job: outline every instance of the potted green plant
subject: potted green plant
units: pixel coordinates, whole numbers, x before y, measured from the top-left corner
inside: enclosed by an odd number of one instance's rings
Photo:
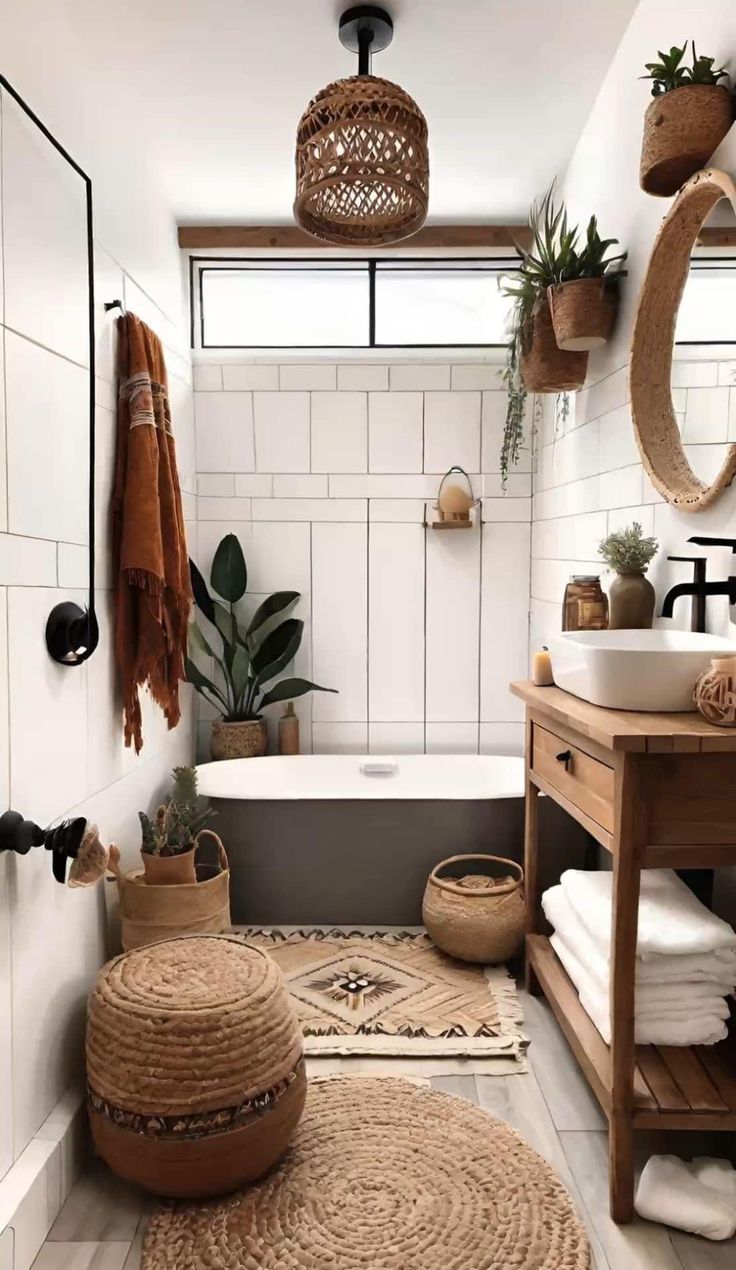
[[[196,772],[194,768],[180,766],[173,769],[173,788],[170,797],[160,806],[152,820],[145,812],[139,812],[142,834],[141,853],[146,883],[157,886],[193,883],[197,881],[194,862],[197,835],[204,827],[213,814],[208,807],[204,806],[198,795]]]
[[[263,601],[248,624],[241,626],[236,608],[247,592],[247,569],[241,545],[234,533],[224,536],[214,555],[210,573],[210,584],[217,597],[211,595],[197,566],[190,560],[191,581],[195,604],[212,629],[208,637],[196,620],[189,627],[190,653],[198,652],[217,666],[217,678],[210,678],[189,656],[186,660],[186,677],[200,695],[218,710],[222,716],[212,727],[211,754],[215,760],[265,755],[269,738],[262,711],[270,704],[293,700],[311,691],[336,691],[293,676],[273,683],[293,660],[301,644],[304,622],[289,616],[301,597],[294,591],[278,591]]]
[[[616,574],[609,591],[609,629],[650,629],[653,621],[655,601],[655,592],[645,573],[659,546],[657,539],[653,537],[645,537],[640,523],[634,521],[631,526],[610,534],[600,543],[599,553],[608,566]]]
[[[529,222],[532,233],[532,248],[523,254],[519,271],[500,280],[504,293],[514,299],[504,375],[508,400],[500,463],[504,489],[509,469],[517,462],[523,438],[523,427],[528,393],[564,393],[582,388],[587,371],[587,349],[601,343],[610,333],[617,295],[615,276],[607,274],[611,265],[625,256],[609,257],[608,250],[617,240],[600,238],[595,216],[588,224],[584,245],[579,249],[579,229],[569,225],[565,204],[555,205],[554,184],[539,202],[531,207]]]
[[[641,78],[652,80],[653,98],[645,115],[640,171],[640,186],[648,193],[663,197],[673,196],[691,176],[706,165],[730,129],[734,115],[729,75],[725,68],[714,69],[715,58],[698,56],[692,41],[692,65],[683,64],[688,45],[687,40],[682,47],[673,46],[668,53],[659,51],[659,61],[646,64],[647,74]]]

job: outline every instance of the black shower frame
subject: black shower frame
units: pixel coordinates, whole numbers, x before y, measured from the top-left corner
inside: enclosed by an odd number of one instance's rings
[[[86,612],[71,602],[65,602],[56,606],[50,615],[46,635],[50,655],[62,665],[80,665],[91,656],[98,644],[99,634],[95,603],[95,469],[96,357],[93,194],[91,178],[62,145],[8,80],[0,72],[0,89],[4,89],[56,151],[81,178],[85,186],[88,305],[89,413],[89,467],[88,522],[89,563],[88,606]],[[66,635],[84,645],[84,651],[73,660],[64,659],[58,656],[52,645],[54,638],[61,640]]]

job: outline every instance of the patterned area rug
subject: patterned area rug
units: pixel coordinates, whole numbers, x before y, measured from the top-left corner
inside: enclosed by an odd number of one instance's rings
[[[153,1214],[144,1241],[141,1270],[371,1270],[572,1270],[590,1270],[589,1243],[568,1194],[551,1167],[508,1126],[461,1099],[412,1085],[405,1080],[337,1077],[310,1083],[304,1117],[280,1166],[245,1192],[204,1204],[167,1204]]]
[[[291,932],[253,929],[240,932],[249,944],[267,950],[283,970],[301,1022],[307,1056],[456,1056],[506,1060],[516,1072],[524,1069],[523,1057],[527,1042],[520,1031],[523,1017],[515,984],[504,967],[483,967],[452,960],[435,947],[427,935],[406,932],[370,934],[332,929]]]

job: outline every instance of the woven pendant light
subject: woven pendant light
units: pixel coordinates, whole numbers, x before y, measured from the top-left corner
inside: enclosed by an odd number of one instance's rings
[[[427,216],[429,168],[426,119],[413,99],[398,85],[370,74],[371,53],[387,47],[393,35],[393,23],[385,10],[361,4],[346,11],[340,20],[340,39],[344,46],[359,54],[359,74],[327,85],[311,102],[301,120],[297,131],[295,220],[313,237],[341,246],[381,246],[409,237],[421,227]]]

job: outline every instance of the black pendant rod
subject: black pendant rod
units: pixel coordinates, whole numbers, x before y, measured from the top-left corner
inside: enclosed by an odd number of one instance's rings
[[[357,34],[359,49],[358,75],[370,75],[372,61],[371,48],[374,38],[374,31],[364,26]]]
[[[86,211],[89,351],[89,481],[88,504],[89,570],[89,589],[87,610],[70,601],[55,606],[48,618],[46,630],[47,649],[54,660],[66,665],[80,665],[91,656],[100,640],[95,608],[95,392],[96,379],[93,204],[91,179],[51,132],[4,76],[0,73],[0,84],[53,147],[81,178],[85,187]]]

